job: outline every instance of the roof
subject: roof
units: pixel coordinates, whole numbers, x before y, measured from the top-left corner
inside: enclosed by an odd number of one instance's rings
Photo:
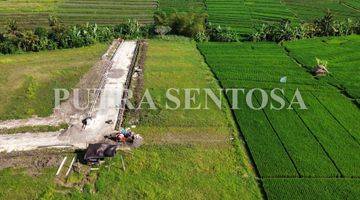
[[[88,148],[84,157],[84,160],[96,159],[100,159],[106,157],[114,157],[116,153],[116,151],[117,145],[113,145],[102,143],[98,143],[94,144],[89,144]]]

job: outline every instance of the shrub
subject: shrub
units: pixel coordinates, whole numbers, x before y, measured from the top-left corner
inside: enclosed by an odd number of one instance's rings
[[[354,22],[350,19],[343,21],[335,21],[331,12],[329,10],[324,17],[317,19],[310,23],[303,23],[298,26],[292,26],[290,20],[283,20],[279,23],[269,24],[264,24],[256,29],[254,33],[250,35],[250,40],[257,41],[273,41],[278,42],[290,40],[308,38],[326,36],[338,36],[354,34],[359,34],[359,22]]]
[[[114,36],[114,32],[113,29],[112,29],[108,27],[98,27],[97,33],[97,37],[96,37],[98,41],[102,42],[106,42],[112,40]]]
[[[157,26],[168,26],[169,24],[168,17],[166,13],[167,12],[161,11],[156,11],[154,14],[154,24]]]
[[[40,38],[47,38],[48,36],[48,30],[46,28],[42,27],[36,27],[34,30],[34,34],[38,36]]]
[[[328,10],[323,18],[315,19],[313,23],[315,27],[315,35],[318,36],[329,36],[334,35],[335,31],[334,25],[334,21],[332,13]]]
[[[115,26],[114,31],[116,37],[122,37],[126,39],[130,39],[139,38],[142,36],[141,33],[141,27],[138,21],[136,20],[130,19],[124,24],[120,24]]]
[[[203,13],[187,12],[174,12],[169,15],[162,11],[157,11],[154,15],[154,22],[155,26],[154,33],[158,34],[163,36],[170,32],[176,35],[180,35],[189,37],[194,38],[198,35],[198,36],[206,32],[206,23],[207,14]]]
[[[200,42],[204,42],[209,41],[209,38],[207,34],[205,33],[207,32],[200,32],[198,33],[197,33],[195,37],[195,41]]]
[[[0,53],[5,54],[11,54],[15,53],[18,49],[16,45],[15,45],[10,41],[2,41],[4,42],[0,42]]]
[[[208,34],[210,38],[211,41],[224,42],[237,42],[241,40],[241,35],[236,31],[228,27],[227,28],[223,28],[220,26],[216,26],[218,27],[210,27],[208,30]]]
[[[172,29],[172,33],[179,35],[181,35],[194,38],[196,34],[202,32],[206,32],[206,28],[205,21],[207,17],[207,15],[202,13],[184,12],[180,13],[176,12],[170,15],[168,20],[168,24]]]
[[[39,37],[32,31],[27,31],[23,33],[21,38],[20,41],[20,48],[24,51],[37,51],[41,50],[41,47]]]

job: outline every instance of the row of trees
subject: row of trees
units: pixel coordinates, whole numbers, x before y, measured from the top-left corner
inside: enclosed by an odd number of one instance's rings
[[[340,36],[354,34],[360,34],[360,21],[355,21],[348,19],[342,21],[336,20],[330,11],[327,12],[323,18],[316,19],[312,22],[302,23],[296,25],[292,24],[290,20],[283,20],[278,23],[273,23],[263,24],[259,27],[256,28],[255,32],[247,36],[241,34],[237,31],[228,27],[224,28],[218,26],[214,26],[207,22],[207,15],[200,13],[173,13],[169,15],[160,11],[154,14],[155,29],[155,33],[160,35],[171,34],[182,35],[193,38],[197,41],[207,41],[234,42],[243,40],[254,41],[273,41],[277,42],[289,40],[308,38],[326,36]]]
[[[355,34],[360,34],[360,21],[354,21],[350,19],[347,19],[343,21],[335,20],[333,15],[329,10],[323,18],[316,19],[312,22],[302,23],[298,25],[294,25],[288,20],[283,20],[279,23],[271,24],[264,24],[256,29],[256,31],[250,36],[249,40],[256,41],[273,41],[278,42],[299,39],[327,36],[341,36]]]
[[[146,26],[141,26],[136,20],[130,20],[126,23],[112,27],[100,26],[96,24],[91,24],[89,23],[82,25],[67,26],[62,23],[56,18],[49,17],[49,27],[38,27],[32,30],[20,30],[16,22],[17,21],[10,20],[4,33],[0,33],[0,53],[5,54],[10,54],[21,51],[34,51],[49,50],[67,48],[72,48],[86,46],[99,42],[106,42],[111,40],[116,37],[130,38],[135,37],[147,37],[150,29]]]
[[[207,14],[202,13],[184,12],[180,13],[176,12],[169,14],[159,11],[154,14],[154,23],[149,25],[141,25],[137,20],[129,20],[125,23],[114,26],[100,26],[88,23],[84,25],[67,26],[61,23],[57,18],[49,17],[49,27],[38,27],[33,30],[20,30],[15,21],[9,21],[6,31],[0,34],[0,53],[5,54],[9,54],[21,51],[36,51],[78,47],[90,45],[96,42],[106,42],[118,37],[127,39],[136,38],[148,38],[157,35],[163,36],[167,34],[181,35],[193,38],[198,42],[207,41],[234,42],[243,40],[258,41],[273,41],[277,42],[296,39],[300,39],[321,36],[337,36],[355,34],[360,34],[360,22],[349,19],[342,21],[336,21],[330,11],[323,17],[310,23],[303,23],[298,25],[294,25],[288,20],[284,20],[279,23],[265,24],[256,29],[257,30],[246,38],[237,31],[230,28],[223,28],[219,26],[212,26],[211,23],[207,23]]]

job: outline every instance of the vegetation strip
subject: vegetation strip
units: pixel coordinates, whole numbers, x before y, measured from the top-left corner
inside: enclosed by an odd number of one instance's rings
[[[27,126],[15,128],[9,129],[0,129],[0,134],[10,134],[23,133],[30,132],[28,133],[45,132],[53,132],[58,131],[64,129],[65,129],[69,126],[66,124],[60,124],[62,125],[54,126],[43,125],[39,126]]]

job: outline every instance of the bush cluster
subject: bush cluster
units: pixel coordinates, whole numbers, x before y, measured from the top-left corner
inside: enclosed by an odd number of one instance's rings
[[[205,22],[207,18],[207,14],[202,13],[186,12],[176,12],[169,14],[165,12],[161,11],[157,11],[154,15],[155,34],[161,35],[165,35],[169,33],[172,34],[185,36],[193,38],[197,37],[200,34],[205,34],[206,30]]]
[[[120,37],[128,39],[143,37],[148,37],[151,32],[149,26],[141,26],[136,20],[130,20],[126,23],[118,25],[113,27],[99,26],[96,24],[87,23],[83,25],[66,26],[60,22],[57,18],[49,17],[49,27],[38,27],[32,30],[20,30],[15,20],[10,20],[7,25],[5,32],[0,33],[0,54],[11,54],[16,52],[27,51],[54,50],[52,49],[72,48],[86,46],[99,42],[106,42],[111,40],[115,37]]]
[[[354,21],[350,19],[343,21],[334,20],[332,13],[329,10],[324,17],[317,19],[309,23],[303,23],[299,25],[294,25],[288,20],[283,20],[279,23],[265,24],[257,28],[255,32],[245,37],[237,31],[227,27],[214,26],[210,23],[207,23],[207,14],[203,13],[189,12],[176,12],[168,14],[162,11],[157,11],[154,15],[154,23],[149,25],[141,25],[137,20],[129,20],[125,23],[113,26],[97,26],[97,24],[88,24],[82,25],[66,26],[53,17],[49,17],[49,27],[38,27],[32,30],[20,30],[15,21],[9,21],[5,32],[0,33],[0,54],[9,54],[21,51],[36,51],[80,47],[90,45],[96,42],[106,42],[119,37],[127,39],[148,38],[157,35],[163,36],[167,34],[171,34],[184,36],[192,38],[199,42],[207,41],[228,42],[237,42],[243,40],[258,41],[273,41],[278,42],[299,39],[323,36],[338,36],[354,34],[360,34],[360,21]]]
[[[273,41],[278,42],[299,39],[327,36],[341,36],[355,34],[360,34],[360,21],[354,21],[350,19],[343,21],[334,20],[332,13],[329,10],[324,17],[313,20],[313,22],[306,23],[302,23],[299,25],[294,25],[288,20],[283,20],[279,23],[273,24],[262,24],[262,26],[258,27],[254,33],[250,35],[249,40],[256,41]]]

